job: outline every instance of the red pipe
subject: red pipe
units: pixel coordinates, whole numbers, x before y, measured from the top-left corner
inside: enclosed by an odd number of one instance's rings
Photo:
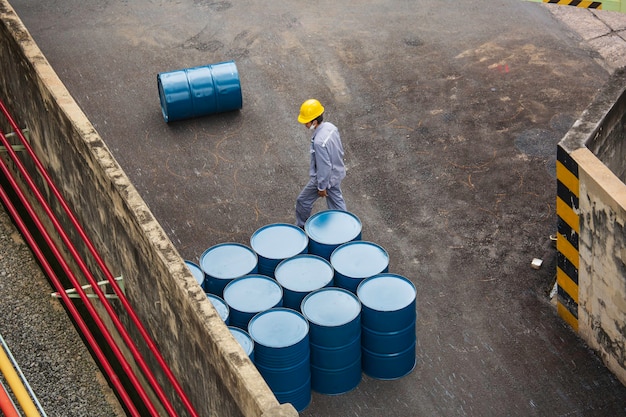
[[[105,372],[132,416],[140,417],[139,413],[111,365],[75,306],[67,294],[64,288],[47,259],[39,247],[23,220],[5,191],[4,188],[0,187],[0,197],[27,242],[65,304],[97,358],[102,365]],[[43,227],[41,223],[34,214],[31,207],[29,213],[37,225],[40,231],[43,235],[47,235],[47,231]],[[5,166],[4,161],[0,158],[0,164],[4,170]],[[23,194],[19,188],[14,190],[19,194]]]
[[[198,417],[198,414],[150,336],[130,304],[100,255],[80,224],[67,203],[50,177],[45,168],[36,155],[17,124],[10,115],[4,103],[0,99],[0,108],[4,114],[37,167],[70,219],[102,271],[146,343],[190,414],[194,417]],[[132,341],[125,330],[120,333],[140,366],[166,408],[171,415],[177,415],[174,411],[158,383],[147,366],[139,351],[135,349]],[[94,280],[89,282],[94,288],[94,290],[102,300],[114,323],[119,331],[123,328],[108,301]],[[49,215],[63,238],[67,240],[66,244],[73,250],[73,246],[60,225],[56,221],[50,209]],[[41,204],[47,206],[41,194],[36,190],[36,185],[31,185],[36,193]],[[23,175],[29,176],[22,164],[17,160],[18,166]],[[91,276],[87,270],[86,274],[88,280]],[[81,270],[84,264],[80,262]]]
[[[11,185],[15,190],[39,229],[43,229],[42,234],[53,253],[56,259],[58,259],[64,271],[79,294],[90,314],[94,319],[98,327],[102,332],[110,346],[146,406],[151,413],[151,415],[158,416],[158,412],[151,401],[120,349],[116,344],[103,321],[99,316],[94,307],[71,270],[69,266],[48,234],[43,232],[46,230],[29,203],[3,160],[1,160],[0,166]],[[27,173],[26,174],[26,179],[33,192],[37,195],[40,202],[48,214],[55,225],[58,225],[58,221],[51,212],[45,201]],[[13,159],[17,166],[23,168],[22,162],[17,157],[6,137],[0,132],[0,139]],[[77,262],[81,263],[82,261],[74,248],[68,248]],[[94,290],[98,289],[102,293],[94,279],[92,286]],[[61,228],[60,233],[65,234]]]
[[[11,399],[3,384],[0,384],[0,409],[5,417],[20,417],[15,405]]]

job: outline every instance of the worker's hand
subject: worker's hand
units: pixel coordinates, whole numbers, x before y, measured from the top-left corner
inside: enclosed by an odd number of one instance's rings
[[[317,192],[320,197],[327,197],[327,190],[318,190]]]

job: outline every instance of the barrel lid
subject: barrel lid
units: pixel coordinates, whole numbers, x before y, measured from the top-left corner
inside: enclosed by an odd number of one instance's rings
[[[213,294],[207,293],[207,297],[211,302],[213,306],[218,313],[222,320],[226,321],[229,316],[229,308],[225,302],[222,298]]]
[[[385,271],[389,264],[389,255],[382,247],[374,243],[366,241],[354,241],[343,244],[333,251],[330,257],[331,264],[335,270],[345,276],[353,278],[367,278]]]
[[[362,226],[360,221],[357,216],[347,211],[335,210],[325,210],[317,213],[310,217],[305,224],[305,230],[309,238],[320,244],[335,245],[340,244],[354,240],[360,235]]]
[[[277,223],[261,227],[252,235],[250,240],[252,249],[259,255],[268,259],[285,259],[300,254],[308,247],[308,238],[305,232],[300,228],[290,224]]]
[[[250,321],[248,328],[249,333],[253,341],[269,348],[280,348],[294,345],[304,339],[308,334],[309,327],[307,321],[301,314],[294,310],[278,307],[262,312],[254,316]]]
[[[362,304],[374,310],[381,311],[394,311],[399,310],[408,306],[415,300],[416,294],[415,286],[406,278],[397,274],[383,273],[371,277],[366,279],[360,283],[357,289],[357,295]]]
[[[202,285],[204,281],[204,273],[198,265],[191,261],[185,260],[185,263],[198,283],[198,284]]]
[[[232,281],[224,288],[223,297],[227,304],[238,311],[246,313],[255,313],[269,309],[277,305],[282,299],[283,293],[282,288],[273,278],[258,274],[251,274],[236,279]]]
[[[220,279],[232,279],[240,277],[250,273],[257,266],[258,260],[256,253],[250,248],[244,245],[237,243],[224,243],[213,246],[208,249],[201,255],[200,262],[201,269],[209,276]]]
[[[361,312],[361,305],[356,296],[349,291],[340,288],[330,287],[317,290],[311,293],[304,298],[302,304],[302,312],[306,319],[315,324],[328,327],[335,326],[339,326],[353,321]]]
[[[242,347],[244,351],[248,356],[253,352],[254,344],[249,334],[245,331],[239,328],[232,326],[228,326],[231,333],[237,341]]]
[[[292,257],[279,263],[275,271],[275,279],[286,289],[297,292],[309,292],[324,287],[332,281],[334,274],[333,268],[327,260],[317,255],[305,254]]]

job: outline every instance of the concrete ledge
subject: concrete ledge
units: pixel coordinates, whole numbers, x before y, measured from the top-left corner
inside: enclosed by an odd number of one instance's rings
[[[626,336],[623,331],[626,320],[626,186],[624,182],[624,161],[626,157],[626,147],[622,146],[626,123],[626,71],[622,69],[616,72],[559,144],[559,163],[568,169],[557,180],[563,210],[557,212],[559,219],[559,238],[556,246],[560,254],[557,276],[566,277],[559,281],[560,315],[577,330],[586,343],[598,352],[607,367],[626,385]],[[578,219],[567,219],[568,205]]]

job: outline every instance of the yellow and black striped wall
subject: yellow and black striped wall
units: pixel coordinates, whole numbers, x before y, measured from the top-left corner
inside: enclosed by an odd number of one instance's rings
[[[579,7],[580,8],[584,8],[602,10],[615,11],[622,12],[626,13],[626,0],[614,0],[594,1],[572,0],[526,0],[528,1],[562,5]]]
[[[579,292],[578,282],[579,260],[579,235],[580,231],[579,212],[579,187],[578,164],[560,144],[557,149],[557,160],[556,164],[557,184],[556,212],[557,216],[557,269],[556,273],[557,283],[557,311],[560,317],[570,325],[574,330],[578,332],[578,312]]]
[[[553,4],[566,5],[585,8],[602,9],[602,2],[592,1],[570,0],[543,0],[544,3],[549,3]]]

